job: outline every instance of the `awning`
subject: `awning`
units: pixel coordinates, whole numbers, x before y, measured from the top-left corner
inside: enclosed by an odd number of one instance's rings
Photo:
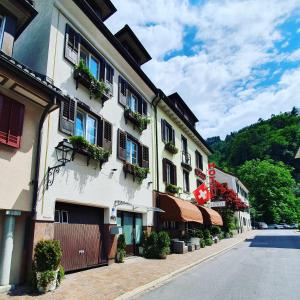
[[[223,226],[223,221],[221,215],[216,211],[210,208],[201,206],[198,206],[198,207],[201,212],[203,216],[204,222],[204,224],[209,225],[214,225]]]
[[[193,204],[188,201],[180,199],[176,197],[161,193],[159,195],[159,200],[158,207],[166,212],[160,214],[160,221],[167,221],[188,222],[195,222],[203,224],[203,218],[201,213],[199,209]]]

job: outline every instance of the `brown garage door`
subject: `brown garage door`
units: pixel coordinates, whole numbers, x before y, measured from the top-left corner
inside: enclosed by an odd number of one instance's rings
[[[101,251],[102,247],[102,239],[101,235],[100,226],[96,224],[74,224],[54,223],[54,238],[60,241],[62,249],[63,254],[61,263],[66,271],[76,270],[85,268],[101,264],[101,259],[102,255]]]

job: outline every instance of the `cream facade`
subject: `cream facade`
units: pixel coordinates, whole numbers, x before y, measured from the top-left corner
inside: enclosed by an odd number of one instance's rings
[[[215,178],[218,182],[223,183],[227,183],[228,187],[236,192],[238,196],[244,204],[245,203],[249,208],[249,191],[245,186],[237,177],[218,168],[216,168],[216,173]],[[237,211],[235,212],[235,216],[238,220],[238,224],[242,231],[250,230],[251,228],[251,222],[250,213],[249,209],[246,211]]]
[[[35,213],[36,226],[35,233],[35,241],[45,237],[56,237],[56,223],[77,223],[78,211],[77,207],[82,207],[82,215],[86,209],[83,223],[90,223],[93,208],[98,214],[96,223],[101,226],[101,237],[103,237],[103,251],[101,255],[113,259],[115,255],[116,245],[115,235],[111,233],[111,228],[117,225],[124,226],[128,220],[136,224],[130,233],[125,233],[128,244],[137,242],[130,240],[135,230],[153,226],[153,199],[152,192],[153,160],[152,153],[153,119],[152,102],[155,97],[154,85],[144,80],[143,75],[129,64],[122,53],[112,44],[111,40],[116,38],[109,32],[109,39],[103,33],[81,8],[72,1],[36,1],[36,8],[39,13],[35,20],[25,31],[16,45],[15,55],[25,63],[51,78],[56,86],[69,95],[70,99],[76,108],[73,135],[78,135],[78,128],[81,115],[85,115],[85,125],[88,121],[97,122],[96,129],[97,133],[104,128],[99,126],[100,122],[108,122],[110,129],[110,157],[100,168],[98,162],[92,159],[87,163],[87,157],[77,153],[72,161],[61,167],[59,173],[55,175],[53,184],[47,188],[47,169],[58,164],[55,148],[63,139],[69,139],[70,135],[63,133],[60,127],[62,121],[63,107],[52,112],[44,123],[43,132],[38,196]],[[82,39],[77,52],[76,63],[78,63],[84,48],[89,52],[90,58],[94,56],[99,57],[100,65],[105,61],[113,70],[111,83],[111,97],[104,103],[100,100],[90,96],[88,89],[74,79],[74,65],[66,57],[66,30],[69,26]],[[125,105],[120,104],[120,77],[126,81],[126,88],[143,100],[143,107],[147,105],[146,114],[152,121],[142,133],[124,116]],[[149,169],[149,174],[140,184],[132,175],[124,172],[124,166],[139,155],[143,155],[143,164],[145,159]],[[120,157],[120,131],[125,134],[126,140],[124,149],[125,157]],[[35,48],[37,42],[42,53],[33,59],[32,54]],[[94,139],[98,141],[100,134],[95,134]],[[86,139],[90,129],[86,128]],[[104,257],[99,263],[107,261]],[[136,147],[138,153],[134,154]]]

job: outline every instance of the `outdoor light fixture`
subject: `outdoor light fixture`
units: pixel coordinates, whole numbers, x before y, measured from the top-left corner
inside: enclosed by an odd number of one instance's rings
[[[118,169],[114,168],[110,170],[113,172],[116,172],[117,170]]]
[[[66,139],[62,140],[64,141],[59,142],[59,143],[55,148],[57,160],[60,164],[53,167],[48,167],[47,176],[47,189],[53,184],[55,175],[59,173],[61,167],[66,165],[66,163],[71,161],[73,153],[73,147],[71,143]]]

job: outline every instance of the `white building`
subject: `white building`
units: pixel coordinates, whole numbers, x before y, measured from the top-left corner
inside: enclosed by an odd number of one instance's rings
[[[245,186],[239,179],[239,178],[234,175],[219,168],[215,168],[216,173],[215,178],[216,180],[222,184],[226,183],[228,187],[229,188],[236,192],[237,195],[241,200],[244,203],[249,207],[249,191]],[[249,209],[246,211],[239,211],[235,212],[235,216],[238,220],[238,225],[242,232],[246,230],[250,230],[251,228],[251,222]]]
[[[64,253],[63,264],[66,270],[80,269],[94,265],[106,264],[115,257],[116,247],[116,239],[112,228],[119,224],[125,234],[128,254],[134,254],[141,237],[142,229],[150,229],[153,225],[153,184],[153,151],[152,147],[153,127],[152,101],[156,96],[156,88],[139,67],[151,58],[129,27],[127,25],[114,36],[102,22],[117,10],[109,0],[97,1],[79,0],[73,1],[37,0],[35,7],[38,12],[37,16],[24,32],[16,44],[14,56],[35,70],[51,78],[54,84],[69,95],[70,100],[59,103],[60,108],[52,112],[44,122],[41,154],[39,168],[39,190],[34,204],[35,216],[34,243],[41,239],[53,238],[60,239]],[[89,157],[84,151],[76,150],[72,161],[61,167],[48,178],[48,168],[58,165],[55,148],[63,140],[71,136],[82,136],[92,145],[96,145],[110,152],[108,160],[99,167],[99,162]],[[81,73],[74,72],[74,68],[82,59],[94,77],[105,82],[109,90],[106,97],[98,99],[90,93],[89,84]],[[150,118],[151,122],[144,131],[139,132],[132,112],[138,112],[141,116]],[[135,164],[149,169],[149,174],[139,183],[136,177]],[[124,107],[130,107],[130,112]]]

